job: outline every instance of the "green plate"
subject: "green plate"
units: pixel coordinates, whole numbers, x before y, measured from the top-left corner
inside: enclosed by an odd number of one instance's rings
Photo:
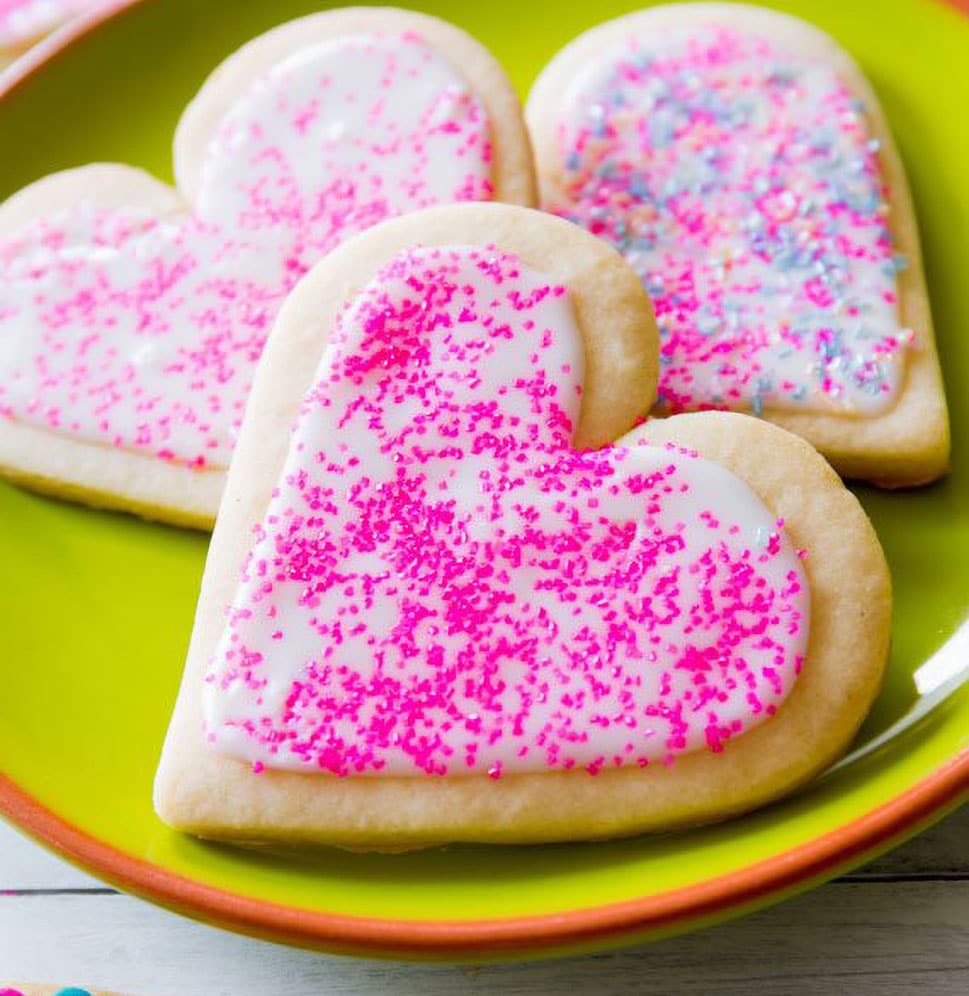
[[[352,855],[330,851],[303,858],[207,844],[168,831],[151,811],[151,782],[186,651],[207,537],[59,503],[0,484],[2,651],[0,700],[0,810],[57,849],[121,886],[191,914],[250,932],[329,949],[467,958],[574,950],[681,930],[763,904],[861,861],[954,807],[969,781],[969,689],[963,689],[902,735],[786,802],[720,826],[674,835],[608,843],[522,848],[458,847],[400,856]],[[858,489],[888,554],[897,587],[894,643],[888,680],[859,742],[870,741],[914,707],[913,672],[951,638],[969,608],[969,307],[966,236],[969,231],[969,114],[969,19],[935,0],[881,0],[876,18],[870,5],[831,0],[777,3],[818,23],[858,57],[884,103],[909,170],[924,239],[929,282],[954,425],[954,474],[943,483],[917,492],[890,494]],[[52,170],[96,160],[124,160],[171,179],[171,135],[179,113],[211,68],[241,43],[272,25],[320,6],[303,0],[145,0],[86,32],[52,45],[23,78],[0,87],[0,197]],[[426,2],[424,9],[454,21],[480,38],[504,63],[522,94],[547,60],[577,32],[639,4],[566,0],[554,8],[514,0]]]

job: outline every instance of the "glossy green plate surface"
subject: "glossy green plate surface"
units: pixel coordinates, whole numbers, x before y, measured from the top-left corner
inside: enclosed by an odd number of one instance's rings
[[[198,842],[165,829],[151,809],[151,781],[183,664],[208,537],[63,504],[0,485],[0,623],[0,771],[9,779],[6,809],[39,834],[124,884],[198,915],[254,931],[326,946],[419,953],[493,953],[495,946],[467,922],[564,914],[658,898],[728,876],[742,883],[755,866],[767,869],[768,886],[706,908],[698,903],[663,921],[618,913],[601,932],[507,925],[502,948],[523,951],[608,940],[692,925],[782,894],[896,839],[956,800],[953,778],[923,814],[908,810],[888,827],[808,870],[785,876],[787,858],[910,793],[969,747],[969,694],[964,690],[899,739],[791,800],[721,826],[666,837],[584,845],[519,848],[459,847],[398,857],[325,852],[308,858],[274,856]],[[924,239],[927,270],[954,427],[954,473],[940,485],[907,494],[859,493],[879,532],[894,573],[896,596],[894,643],[888,682],[860,738],[869,740],[904,714],[916,699],[912,673],[949,638],[969,610],[969,269],[969,113],[969,18],[932,0],[884,0],[876,5],[812,0],[774,5],[807,17],[832,33],[860,60],[880,95],[908,165]],[[95,160],[121,160],[171,179],[171,135],[180,112],[210,69],[242,42],[280,21],[320,8],[303,0],[145,0],[73,42],[0,99],[0,198],[51,170]],[[542,65],[577,32],[642,4],[618,3],[427,2],[420,6],[473,32],[503,61],[523,96]],[[382,920],[387,932],[337,935],[319,926],[300,934],[251,912],[238,916],[168,883],[184,880],[286,909]],[[404,936],[414,921],[457,922],[465,932],[425,948]],[[121,852],[118,864],[90,857],[58,820]],[[55,815],[31,816],[9,801],[14,785]],[[151,863],[135,872],[120,870],[129,857]]]

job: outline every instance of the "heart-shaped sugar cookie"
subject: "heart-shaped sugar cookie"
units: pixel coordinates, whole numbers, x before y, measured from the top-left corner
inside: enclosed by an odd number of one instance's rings
[[[649,302],[636,276],[606,244],[547,214],[496,205],[454,205],[396,219],[350,241],[305,277],[282,309],[256,380],[209,555],[185,677],[156,781],[156,807],[168,823],[206,836],[297,839],[392,848],[446,840],[542,840],[610,835],[709,819],[749,807],[797,785],[846,746],[876,691],[887,651],[890,599],[887,571],[876,538],[857,502],[806,442],[745,416],[711,413],[656,422],[618,441],[654,396],[656,331]]]
[[[217,69],[181,118],[174,147],[178,192],[127,166],[97,165],[53,175],[27,188],[0,207],[0,469],[31,486],[176,521],[208,525],[214,515],[257,360],[284,297],[305,271],[347,237],[395,214],[443,202],[497,199],[529,205],[533,197],[530,155],[516,96],[492,57],[465,33],[437,19],[403,11],[359,8],[318,14],[277,28],[244,47]]]
[[[618,247],[642,278],[654,301],[662,338],[659,413],[715,408],[754,412],[807,438],[844,474],[891,486],[922,483],[947,471],[949,431],[914,214],[903,167],[875,95],[857,66],[831,38],[796,18],[743,4],[699,3],[655,7],[599,26],[576,39],[553,59],[531,90],[527,111],[545,207],[582,225]]]

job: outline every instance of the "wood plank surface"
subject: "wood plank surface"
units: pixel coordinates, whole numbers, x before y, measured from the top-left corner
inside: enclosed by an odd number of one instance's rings
[[[627,951],[546,962],[476,967],[425,965],[329,957],[255,941],[184,919],[127,896],[115,894],[0,824],[0,983],[24,980],[115,989],[141,996],[346,996],[472,994],[588,994],[598,996],[623,993],[746,996],[751,993],[780,994],[850,993],[854,996],[965,996],[969,991],[969,806],[915,840],[851,876],[734,923]]]
[[[919,991],[937,996],[964,996],[969,990],[969,946],[966,934],[969,882],[836,883],[735,923],[630,951],[549,962],[470,968],[327,957],[250,940],[185,920],[126,896],[40,895],[0,899],[0,960],[6,978],[103,987],[151,996],[312,996],[316,994],[358,996],[465,993],[536,994],[718,994],[850,992],[859,996],[908,996]]]

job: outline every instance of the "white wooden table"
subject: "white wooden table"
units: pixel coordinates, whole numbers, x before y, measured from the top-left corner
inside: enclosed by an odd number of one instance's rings
[[[186,920],[105,887],[40,849],[0,822],[0,984],[15,980],[109,988],[144,996],[418,996],[458,993],[541,994],[696,994],[726,996],[753,994],[849,993],[853,996],[911,996],[967,996],[969,992],[969,810],[968,806],[926,834],[853,875],[741,921],[680,938],[617,953],[548,962],[476,968],[348,959],[292,950],[238,936]]]

